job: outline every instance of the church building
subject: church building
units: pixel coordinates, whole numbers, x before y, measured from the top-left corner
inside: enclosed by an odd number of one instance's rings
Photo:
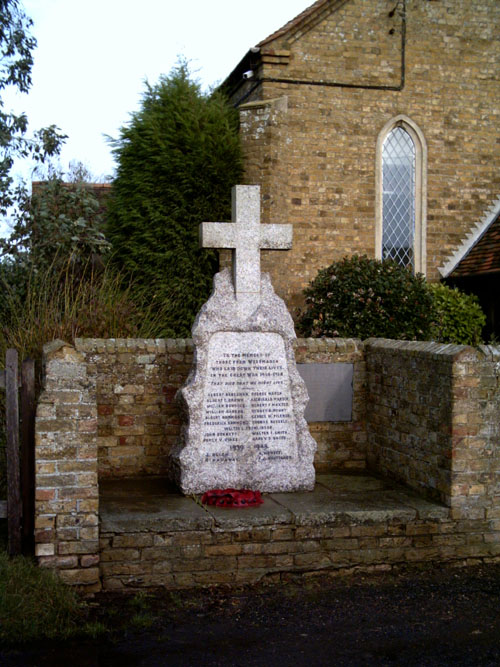
[[[240,130],[245,159],[245,183],[261,185],[263,223],[293,223],[293,249],[286,253],[263,252],[262,269],[270,272],[276,290],[292,308],[302,303],[302,290],[320,269],[352,253],[392,259],[435,282],[457,272],[465,242],[468,256],[473,243],[465,240],[484,238],[488,231],[485,221],[493,223],[500,193],[499,162],[500,147],[499,120],[500,2],[490,0],[318,0],[291,21],[249,50],[222,85],[240,114]],[[500,264],[489,278],[499,282]]]

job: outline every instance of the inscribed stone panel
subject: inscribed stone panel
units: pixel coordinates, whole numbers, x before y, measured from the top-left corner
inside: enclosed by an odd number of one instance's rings
[[[213,335],[209,344],[206,382],[203,405],[201,447],[205,466],[222,463],[235,464],[253,460],[257,463],[291,460],[297,457],[297,446],[288,371],[283,340],[279,334],[250,332],[244,333],[220,332]]]

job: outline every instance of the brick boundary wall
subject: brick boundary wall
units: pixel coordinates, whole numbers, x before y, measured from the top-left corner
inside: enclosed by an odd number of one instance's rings
[[[500,348],[491,346],[469,347],[443,344],[381,340],[367,340],[366,347],[368,390],[367,431],[368,443],[367,452],[368,466],[417,490],[422,496],[439,501],[452,508],[452,517],[458,519],[498,518],[500,502],[500,428],[498,423],[500,411]]]
[[[318,446],[314,462],[316,471],[320,472],[333,469],[362,470],[366,468],[366,368],[364,346],[362,342],[356,339],[296,339],[295,344],[296,363],[348,363],[353,364],[353,391],[352,420],[348,422],[321,422],[308,424],[310,431]]]
[[[98,469],[100,479],[152,474],[157,475],[166,474],[169,451],[179,436],[181,421],[175,398],[176,392],[183,384],[189,372],[193,357],[193,345],[190,340],[136,339],[77,339],[76,348],[86,361],[88,373],[95,383],[96,388],[99,462]]]
[[[91,587],[99,587],[99,505],[97,431],[97,409],[94,377],[90,375],[83,355],[72,346],[58,340],[44,346],[44,389],[38,401],[35,432],[35,553],[40,565],[58,570],[63,582]]]
[[[151,474],[158,475],[167,474],[169,453],[180,434],[181,419],[175,399],[176,392],[184,383],[191,367],[193,356],[193,344],[191,340],[89,339],[77,339],[75,349],[85,358],[88,376],[95,382],[97,402],[99,478],[111,478]],[[365,421],[365,367],[363,345],[360,341],[352,339],[298,339],[295,343],[296,363],[352,363],[354,367],[353,422],[323,423],[310,424],[311,433],[318,443],[315,466],[320,471],[332,468],[363,469],[365,465],[366,434]]]
[[[317,467],[364,468],[366,455],[369,468],[407,484],[428,498],[441,501],[451,509],[451,520],[456,522],[454,530],[482,531],[494,531],[492,542],[500,529],[500,457],[498,416],[500,405],[500,348],[484,346],[478,349],[457,346],[378,340],[360,341],[315,339],[296,341],[296,358],[299,363],[324,363],[347,362],[354,364],[353,423],[310,425],[318,444]],[[45,379],[36,417],[36,487],[35,532],[36,554],[41,565],[58,570],[65,582],[96,590],[100,587],[99,506],[99,477],[116,477],[137,474],[162,474],[169,449],[179,432],[180,420],[174,400],[175,392],[183,383],[192,359],[191,341],[153,340],[77,340],[75,347],[58,340],[44,347]],[[231,535],[219,539],[233,542]]]

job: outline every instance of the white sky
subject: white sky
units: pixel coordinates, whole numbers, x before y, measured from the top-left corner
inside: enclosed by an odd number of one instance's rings
[[[69,137],[61,154],[61,166],[66,169],[70,160],[82,161],[96,177],[113,173],[113,159],[104,135],[117,137],[119,128],[127,122],[130,113],[138,109],[146,80],[154,84],[161,74],[168,74],[180,56],[185,56],[205,89],[223,80],[251,47],[293,18],[311,4],[312,0],[116,0],[20,0],[26,12],[34,21],[32,32],[39,44],[34,54],[33,85],[28,95],[4,95],[5,110],[26,111],[32,130],[55,123]]]

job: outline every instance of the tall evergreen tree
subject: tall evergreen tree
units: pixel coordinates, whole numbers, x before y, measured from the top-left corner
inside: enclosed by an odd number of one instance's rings
[[[191,80],[186,64],[181,64],[154,86],[147,86],[140,110],[132,115],[130,123],[121,129],[119,138],[112,142],[118,165],[117,174],[108,203],[107,235],[113,246],[115,261],[141,284],[150,288],[151,297],[161,302],[168,300],[173,304],[171,321],[165,324],[169,335],[189,336],[194,316],[210,293],[213,273],[218,269],[216,252],[198,248],[198,225],[203,221],[222,221],[230,219],[230,188],[241,179],[242,165],[236,113],[219,93],[203,94],[198,84]]]

